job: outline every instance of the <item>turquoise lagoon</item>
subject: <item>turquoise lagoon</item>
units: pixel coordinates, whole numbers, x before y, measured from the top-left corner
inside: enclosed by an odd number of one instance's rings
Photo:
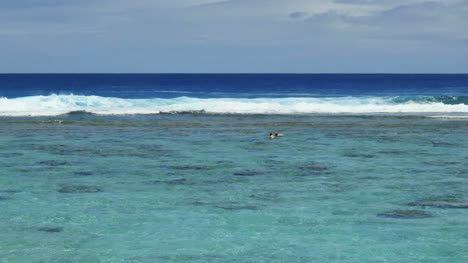
[[[159,262],[458,262],[468,262],[468,196],[468,140],[468,119],[420,116],[271,115],[211,114],[170,114],[103,116],[82,113],[52,117],[3,117],[0,121],[0,262],[21,263],[78,262],[82,263]],[[284,132],[284,137],[268,140],[269,132]]]

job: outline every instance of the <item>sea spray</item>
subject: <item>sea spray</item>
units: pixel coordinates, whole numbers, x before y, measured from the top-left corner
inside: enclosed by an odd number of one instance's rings
[[[69,95],[61,95],[54,94],[46,96],[34,96],[15,98],[0,98],[0,116],[53,116],[75,112],[85,112],[104,115],[149,114],[190,112],[197,113],[222,114],[371,114],[376,113],[397,114],[440,113],[446,114],[456,113],[463,116],[468,114],[468,104],[462,103],[468,99],[464,96],[454,97],[441,96],[385,97],[370,96],[362,97],[354,97],[350,96],[344,97],[302,98],[293,97],[287,98],[212,98],[206,99],[187,97],[182,97],[167,99],[159,98],[137,99],[129,99],[95,96]]]

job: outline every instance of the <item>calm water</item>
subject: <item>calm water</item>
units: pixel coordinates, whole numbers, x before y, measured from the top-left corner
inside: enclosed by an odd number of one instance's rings
[[[468,132],[468,76],[462,75],[137,75],[0,75],[0,173],[0,262],[17,263],[81,262],[432,262],[468,262],[468,221],[468,143],[466,139]],[[270,141],[267,135],[271,132],[283,132],[285,136]]]

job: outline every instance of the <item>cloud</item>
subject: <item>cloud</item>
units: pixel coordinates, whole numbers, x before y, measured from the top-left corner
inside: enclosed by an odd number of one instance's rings
[[[461,39],[468,39],[468,34],[462,34],[462,28],[468,28],[468,24],[465,18],[468,4],[463,2],[456,2],[451,4],[430,1],[411,4],[406,4],[383,10],[367,16],[354,16],[335,13],[331,12],[314,16],[308,21],[312,23],[321,23],[330,30],[334,30],[340,32],[350,34],[357,38],[380,38],[388,41],[395,40],[405,40],[423,42],[456,42]]]
[[[49,6],[62,5],[66,4],[67,5],[73,2],[74,1],[70,1],[50,0],[20,0],[22,1],[14,0],[1,0],[0,3],[0,7],[5,8],[27,8],[42,7]]]
[[[338,37],[343,34],[347,39],[374,38],[397,39],[422,37],[421,41],[430,36],[448,39],[462,39],[460,30],[467,24],[466,11],[466,1],[446,0],[433,1],[409,0],[334,0],[318,0],[313,2],[305,0],[181,0],[177,1],[161,0],[154,1],[146,0],[136,1],[112,0],[73,0],[69,1],[49,0],[1,0],[0,5],[3,10],[3,15],[0,19],[0,35],[13,37],[19,34],[63,36],[86,35],[91,38],[99,34],[98,38],[103,40],[106,36],[129,40],[132,38],[145,39],[155,43],[193,43],[234,44],[253,45],[290,42],[287,38],[305,42],[311,41],[309,35],[326,32],[328,36],[334,35]],[[298,21],[291,25],[291,20]]]
[[[466,28],[468,28],[468,2],[463,0],[299,0],[143,0],[136,1],[117,0],[0,0],[1,15],[0,20],[0,50],[28,50],[32,52],[82,53],[111,47],[120,50],[155,50],[159,47],[182,47],[186,50],[194,50],[200,47],[229,47],[233,50],[268,48],[283,50],[285,54],[300,53],[299,57],[319,52],[325,54],[341,54],[351,50],[357,54],[366,54],[393,51],[397,45],[399,53],[407,55],[415,51],[429,54],[468,53]]]

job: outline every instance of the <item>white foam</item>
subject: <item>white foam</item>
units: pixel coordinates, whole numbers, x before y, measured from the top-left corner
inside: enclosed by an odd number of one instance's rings
[[[203,111],[207,113],[263,114],[310,114],[314,113],[327,114],[349,113],[354,114],[379,113],[458,113],[463,115],[468,114],[468,105],[460,104],[450,105],[439,102],[416,102],[394,103],[391,98],[377,97],[344,97],[322,98],[269,98],[243,99],[226,98],[204,99],[185,97],[166,99],[157,98],[149,99],[127,99],[107,97],[68,95],[50,95],[48,96],[36,96],[16,98],[0,98],[0,116],[51,116],[63,114],[73,111],[85,111],[97,114],[154,114],[166,112]]]

